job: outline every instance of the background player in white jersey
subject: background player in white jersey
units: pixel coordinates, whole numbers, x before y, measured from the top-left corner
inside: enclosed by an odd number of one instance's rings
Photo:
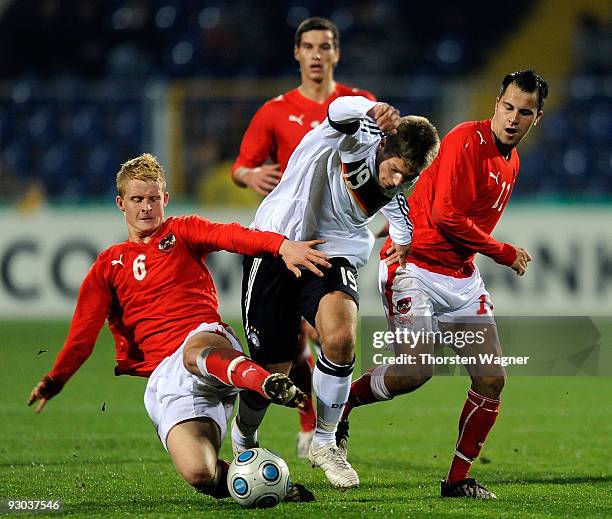
[[[479,360],[475,365],[466,365],[472,383],[459,420],[459,433],[454,457],[446,479],[441,482],[442,497],[496,498],[494,494],[468,476],[469,471],[497,417],[502,389],[505,383],[505,370],[501,365],[481,362],[478,354],[502,355],[493,315],[493,304],[473,260],[477,252],[483,254],[523,275],[531,258],[528,252],[522,248],[496,240],[491,234],[508,202],[518,175],[519,161],[516,146],[541,119],[543,102],[549,92],[546,82],[531,69],[507,74],[503,79],[492,119],[461,123],[443,139],[436,161],[422,175],[409,201],[410,219],[414,229],[406,266],[399,266],[393,249],[400,249],[387,240],[381,251],[380,288],[391,329],[426,330],[444,330],[457,338],[467,332],[482,338],[462,347],[457,342],[453,345],[458,354]],[[352,408],[414,391],[430,379],[434,369],[430,364],[418,364],[414,366],[382,364],[354,382],[338,433],[338,445],[345,449],[348,436],[347,418]],[[396,353],[411,353],[418,362],[421,354],[433,354],[433,342],[416,340],[411,344],[396,344]]]
[[[305,273],[300,282],[295,283],[281,271],[281,265],[272,258],[245,257],[243,283],[243,321],[251,355],[272,371],[287,372],[292,359],[301,316],[315,327],[321,339],[322,351],[313,374],[313,386],[317,395],[317,427],[309,453],[312,464],[321,467],[332,484],[343,489],[359,485],[358,476],[335,445],[335,430],[348,395],[353,367],[357,314],[357,269],[367,262],[374,240],[367,224],[381,208],[391,223],[391,234],[398,243],[406,243],[409,238],[402,187],[433,161],[439,142],[437,132],[427,119],[414,116],[400,118],[398,111],[385,103],[377,103],[362,97],[341,97],[330,105],[327,120],[306,135],[291,157],[280,183],[260,205],[251,227],[260,230],[274,230],[296,239],[312,236],[326,241],[320,247],[331,259],[332,266],[319,281]],[[262,401],[260,410],[239,417],[241,425],[250,424],[249,428],[233,426],[232,439],[237,450],[245,449],[257,443],[256,430],[263,417],[267,403]],[[383,138],[382,132],[389,132],[390,136]]]

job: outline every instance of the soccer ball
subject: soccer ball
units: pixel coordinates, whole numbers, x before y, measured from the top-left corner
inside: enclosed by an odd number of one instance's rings
[[[252,448],[241,453],[230,463],[227,479],[229,491],[234,500],[243,506],[263,508],[275,506],[285,498],[290,482],[290,474],[287,464],[283,459],[267,449],[261,448]]]

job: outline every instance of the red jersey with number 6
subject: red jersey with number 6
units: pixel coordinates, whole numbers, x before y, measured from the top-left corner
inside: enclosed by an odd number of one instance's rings
[[[255,114],[243,137],[240,149],[240,153],[233,166],[232,172],[241,167],[255,168],[260,166],[268,160],[279,163],[281,172],[285,170],[291,155],[304,136],[311,130],[320,124],[327,116],[327,110],[330,103],[337,98],[343,96],[363,96],[372,100],[376,99],[370,92],[349,87],[338,82],[334,91],[324,102],[320,103],[304,97],[297,88],[266,102]]]
[[[215,223],[197,216],[169,217],[147,243],[123,242],[112,246],[101,253],[83,280],[68,336],[49,376],[64,384],[91,354],[99,332],[107,319],[115,340],[116,352],[116,374],[149,376],[161,361],[179,348],[188,333],[202,323],[222,323],[218,311],[217,292],[210,273],[204,262],[208,253],[223,250],[256,256],[266,253],[277,254],[284,237],[280,234],[248,230],[236,223],[228,224]]]
[[[512,193],[519,169],[519,159],[517,151],[513,149],[508,157],[502,156],[493,137],[490,120],[462,123],[456,127],[442,140],[439,152],[431,166],[422,173],[409,200],[409,216],[413,229],[413,236],[407,261],[433,272],[460,278],[469,277],[474,270],[473,258],[477,252],[488,256],[500,264],[511,265],[517,256],[511,245],[497,241],[491,234],[502,214]],[[391,243],[389,239],[380,253],[382,258]]]

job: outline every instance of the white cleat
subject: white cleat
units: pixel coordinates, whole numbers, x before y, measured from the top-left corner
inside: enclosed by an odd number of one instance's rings
[[[301,430],[298,434],[296,444],[296,454],[298,458],[304,459],[308,458],[310,447],[314,435],[314,431],[309,431],[305,432]]]
[[[341,489],[345,489],[354,488],[359,486],[359,478],[356,472],[348,462],[343,451],[339,450],[333,443],[316,450],[314,448],[314,444],[311,444],[308,457],[313,466],[318,466],[323,470],[327,478],[334,487]]]
[[[243,452],[251,448],[255,448],[259,447],[259,443],[256,438],[256,435],[252,436],[245,436],[237,425],[236,422],[236,418],[232,419],[231,436],[232,449],[234,457],[236,457]]]

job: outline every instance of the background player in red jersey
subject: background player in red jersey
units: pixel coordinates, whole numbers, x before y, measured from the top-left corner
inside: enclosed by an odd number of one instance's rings
[[[324,254],[311,248],[321,241],[293,242],[278,234],[246,229],[237,224],[214,223],[197,216],[163,218],[168,200],[163,169],[152,155],[144,154],[125,163],[117,175],[117,206],[124,213],[128,230],[128,240],[110,247],[100,254],[82,282],[68,337],[51,370],[32,391],[27,404],[40,401],[36,411],[42,411],[47,401],[55,395],[91,354],[100,330],[107,319],[116,343],[116,373],[149,377],[145,393],[145,406],[162,442],[182,477],[197,490],[215,497],[227,497],[226,475],[228,463],[216,458],[238,389],[249,389],[274,402],[295,408],[305,397],[286,375],[269,373],[243,354],[240,343],[219,316],[216,290],[211,276],[204,262],[207,254],[221,249],[236,253],[279,256],[298,278],[300,265],[322,276],[316,265],[329,266]],[[294,491],[289,496],[304,499]]]
[[[334,23],[324,18],[314,17],[304,20],[299,26],[295,35],[294,57],[299,64],[301,81],[297,88],[268,101],[257,111],[243,137],[239,155],[232,168],[232,178],[237,185],[250,188],[262,195],[267,195],[278,183],[291,155],[306,133],[326,119],[329,104],[339,96],[357,95],[376,100],[370,92],[349,87],[334,80],[334,70],[340,58],[339,31]],[[301,431],[298,435],[296,449],[298,457],[306,458],[316,423],[316,418],[311,396],[311,385],[313,361],[308,344],[308,337],[317,344],[318,338],[315,330],[304,321],[301,328],[301,353],[295,361],[290,376],[308,396],[304,408],[299,410]],[[240,405],[248,405],[248,399],[243,394]]]
[[[406,247],[395,246],[389,238],[381,250],[380,288],[390,329],[427,330],[436,329],[453,332],[483,332],[484,342],[455,348],[460,355],[475,357],[481,352],[501,356],[501,349],[493,316],[493,304],[473,260],[476,253],[483,254],[523,275],[531,258],[524,248],[497,241],[491,234],[509,200],[518,174],[519,162],[516,146],[541,119],[543,102],[549,92],[546,82],[532,70],[510,73],[503,79],[492,120],[461,123],[443,139],[439,152],[433,163],[421,176],[409,201],[409,217],[414,229],[405,267]],[[494,494],[468,476],[469,471],[497,417],[501,392],[505,382],[505,369],[499,365],[479,363],[475,366],[465,366],[473,381],[459,420],[459,435],[453,460],[447,478],[441,482],[441,494],[445,497],[495,498]],[[433,366],[423,363],[410,369],[404,365],[380,365],[353,382],[337,438],[338,444],[346,449],[348,434],[348,416],[353,407],[391,398],[415,390],[429,380],[433,372]],[[396,352],[415,355],[433,353],[433,344],[415,340],[412,344],[395,344]]]
[[[301,79],[300,85],[295,89],[278,96],[266,102],[255,114],[243,137],[239,155],[232,168],[232,177],[235,183],[241,187],[248,187],[263,195],[268,194],[278,183],[292,153],[307,132],[322,122],[327,116],[327,108],[332,101],[340,96],[359,95],[375,101],[375,97],[369,92],[350,87],[334,81],[334,70],[340,59],[339,32],[335,24],[324,18],[315,17],[304,20],[299,26],[295,35],[294,57],[299,64]]]

